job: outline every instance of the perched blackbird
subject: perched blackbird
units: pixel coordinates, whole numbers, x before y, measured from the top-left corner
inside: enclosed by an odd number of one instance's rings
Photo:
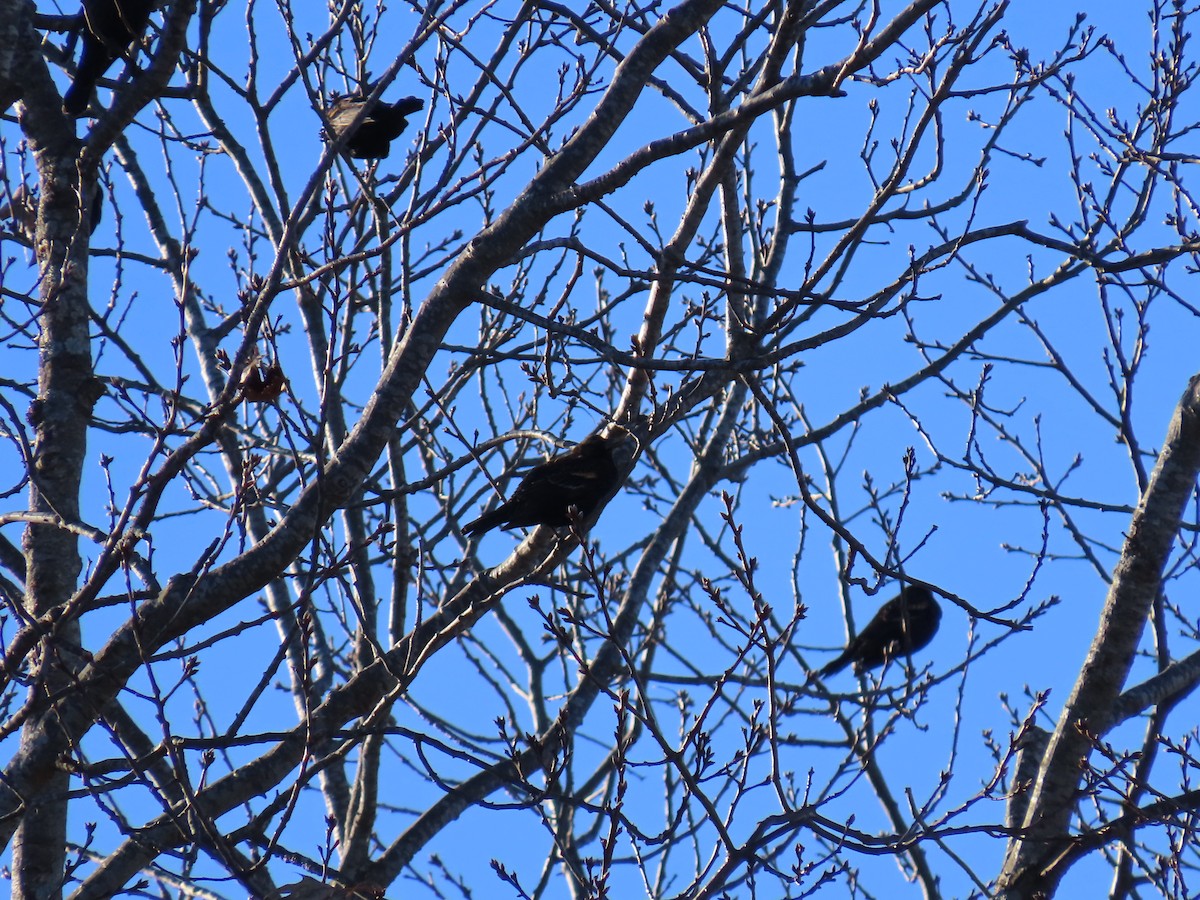
[[[156,0],[83,0],[81,15],[84,19],[81,54],[73,81],[63,98],[63,111],[68,115],[78,117],[85,111],[97,81],[109,67],[146,28]]]
[[[632,438],[624,429],[617,429],[606,437],[596,434],[591,435],[570,450],[534,467],[522,480],[507,502],[466,525],[462,530],[465,535],[481,534],[495,527],[508,528],[541,525],[560,527],[570,524],[569,509],[574,507],[580,519],[587,516],[617,487],[619,461]]]
[[[405,97],[391,104],[379,100],[363,118],[346,144],[346,149],[351,157],[362,159],[385,159],[390,153],[390,142],[399,136],[407,125],[406,117],[424,108],[424,101],[416,97]],[[337,100],[326,112],[335,133],[340,137],[351,125],[366,103],[364,95],[350,95]]]
[[[887,661],[908,655],[923,648],[932,640],[940,624],[941,608],[933,596],[925,587],[906,585],[898,596],[885,603],[868,623],[850,642],[846,649],[819,672],[823,676],[832,675],[852,663],[858,673],[881,666]]]

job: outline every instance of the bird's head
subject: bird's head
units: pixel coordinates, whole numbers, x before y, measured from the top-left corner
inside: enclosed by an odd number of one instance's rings
[[[624,469],[630,464],[639,451],[640,447],[640,440],[634,432],[620,425],[611,425],[600,439],[605,450],[609,455],[614,465],[619,469]]]

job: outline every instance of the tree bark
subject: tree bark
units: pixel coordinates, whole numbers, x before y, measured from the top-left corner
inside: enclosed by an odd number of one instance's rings
[[[1200,467],[1200,374],[1192,377],[1178,404],[1146,491],[1134,514],[1097,629],[1097,635],[1047,748],[1024,820],[1025,833],[1011,841],[998,883],[1006,900],[1026,900],[1051,896],[1072,860],[1060,855],[1071,846],[1070,824],[1079,798],[1088,792],[1086,763],[1094,746],[1117,722],[1118,701],[1155,599],[1161,589],[1162,574],[1179,530],[1184,509],[1193,494]]]

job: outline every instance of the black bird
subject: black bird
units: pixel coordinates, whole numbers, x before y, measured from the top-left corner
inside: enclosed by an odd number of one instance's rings
[[[406,117],[423,109],[424,101],[417,97],[405,97],[390,105],[380,100],[367,112],[345,145],[350,157],[361,159],[382,159],[390,155],[390,142],[401,134],[407,125]],[[348,130],[367,102],[365,95],[350,95],[337,100],[325,111],[335,134],[340,137]]]
[[[561,527],[570,524],[569,509],[574,508],[579,519],[585,518],[616,488],[619,476],[617,460],[633,438],[623,429],[618,429],[606,437],[597,433],[591,435],[570,450],[534,467],[522,480],[508,501],[466,525],[462,530],[465,535],[481,534],[495,527],[509,528],[542,525]]]
[[[938,631],[942,610],[928,589],[915,585],[903,587],[900,594],[883,605],[869,622],[851,641],[842,653],[820,670],[820,675],[826,677],[840,671],[853,662],[857,674],[878,667],[891,660],[908,655],[925,647]]]
[[[97,81],[110,66],[146,28],[156,0],[84,0],[81,13],[84,21],[81,54],[74,78],[63,99],[63,112],[74,117],[83,115]]]

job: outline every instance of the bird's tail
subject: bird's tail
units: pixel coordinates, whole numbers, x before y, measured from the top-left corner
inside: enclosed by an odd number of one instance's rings
[[[479,517],[466,525],[462,529],[462,533],[467,536],[484,533],[505,523],[507,519],[506,511],[501,507]]]
[[[76,118],[82,115],[86,108],[94,87],[95,79],[87,79],[82,73],[78,73],[63,96],[62,110],[66,115]]]
[[[823,679],[839,672],[847,667],[851,661],[852,657],[850,653],[844,652],[818,671],[820,675]]]
[[[399,115],[409,115],[417,112],[423,109],[425,104],[423,99],[413,96],[401,98],[392,105],[392,110]]]
[[[73,79],[63,97],[62,110],[66,115],[77,118],[84,114],[97,82],[113,61],[106,53],[102,45],[98,47],[84,38],[80,61]]]

